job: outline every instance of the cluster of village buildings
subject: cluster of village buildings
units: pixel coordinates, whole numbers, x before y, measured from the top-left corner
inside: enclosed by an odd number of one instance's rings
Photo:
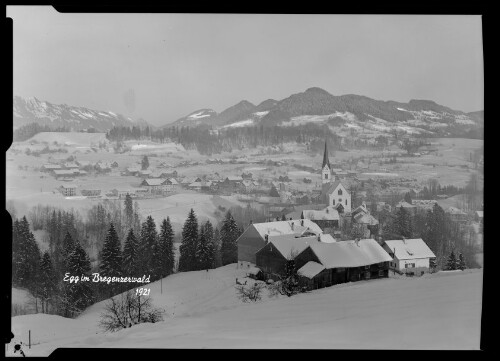
[[[337,177],[332,176],[326,143],[322,167],[322,189],[320,197],[323,204],[318,206],[306,205],[297,207],[282,220],[254,224],[250,224],[237,241],[239,266],[247,267],[250,276],[261,280],[278,279],[288,261],[293,259],[302,285],[309,289],[321,288],[340,283],[384,277],[388,277],[390,271],[410,276],[423,275],[431,270],[431,262],[436,256],[421,238],[413,239],[382,240],[378,235],[378,220],[371,215],[365,203],[353,209],[351,195],[348,189]],[[365,232],[364,237],[354,240],[340,241],[339,222],[346,218],[350,222],[362,225]],[[437,201],[433,200],[415,200],[410,204],[404,201],[399,202],[395,208],[403,207],[411,213],[420,208],[431,209]],[[468,214],[454,207],[449,207],[446,211],[454,222],[461,222],[467,221]],[[476,222],[482,223],[483,211],[477,211],[475,215]],[[383,202],[378,202],[377,207],[391,211],[391,207]]]

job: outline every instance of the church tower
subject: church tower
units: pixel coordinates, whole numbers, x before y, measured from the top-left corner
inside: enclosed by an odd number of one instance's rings
[[[325,141],[325,145],[323,161],[322,166],[322,184],[330,183],[331,181],[331,169],[329,161],[327,145],[326,139]]]

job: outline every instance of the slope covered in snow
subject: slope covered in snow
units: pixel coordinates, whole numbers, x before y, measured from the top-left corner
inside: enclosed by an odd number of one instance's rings
[[[243,278],[247,268],[239,269],[233,264],[213,270],[181,273],[173,275],[149,285],[154,304],[166,310],[165,322],[138,325],[115,333],[102,334],[96,325],[104,302],[93,305],[74,321],[51,315],[30,315],[13,317],[12,322],[16,340],[25,340],[28,328],[32,330],[33,345],[29,355],[49,355],[56,347],[120,347],[171,348],[311,348],[428,349],[479,349],[481,304],[482,270],[444,272],[417,278],[390,278],[338,285],[290,297],[269,298],[265,294],[261,302],[245,304],[237,299],[234,288],[236,278]]]

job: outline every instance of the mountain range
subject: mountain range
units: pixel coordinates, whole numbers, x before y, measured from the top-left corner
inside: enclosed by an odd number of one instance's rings
[[[324,124],[331,126],[344,126],[344,128],[367,128],[383,132],[391,131],[397,128],[408,133],[435,133],[450,129],[464,131],[482,130],[484,126],[484,110],[467,113],[444,106],[430,100],[411,100],[407,103],[392,101],[382,101],[354,94],[335,96],[318,87],[312,87],[300,93],[294,94],[282,100],[267,99],[256,106],[245,99],[219,113],[212,109],[207,108],[199,109],[171,123],[165,124],[161,128],[176,126],[203,127],[219,129],[260,125],[269,126],[279,125],[283,126],[302,125],[309,123]],[[115,126],[152,126],[142,119],[134,120],[128,117],[109,111],[99,111],[81,107],[54,104],[34,98],[25,98],[14,96],[14,129],[26,124],[35,122],[52,128],[67,127],[77,131],[92,128],[104,132]]]
[[[15,95],[13,103],[13,125],[14,129],[32,123],[37,123],[40,125],[46,125],[52,128],[66,127],[76,131],[93,128],[100,132],[104,132],[115,126],[144,126],[149,124],[142,119],[135,121],[128,117],[109,111],[102,111],[94,110],[84,107],[77,107],[64,104],[59,105],[37,99],[36,97],[25,98]]]
[[[482,127],[484,123],[484,111],[467,113],[444,106],[430,100],[411,100],[407,103],[375,100],[365,96],[351,94],[335,96],[320,88],[314,87],[308,89],[301,93],[294,94],[280,101],[269,99],[255,105],[245,100],[219,113],[211,109],[200,109],[172,123],[164,125],[164,127],[179,126],[207,126],[215,128],[240,127],[254,125],[298,125],[310,122],[341,123],[351,122],[356,123],[376,123],[402,126],[430,132],[436,129],[451,127],[472,128]]]

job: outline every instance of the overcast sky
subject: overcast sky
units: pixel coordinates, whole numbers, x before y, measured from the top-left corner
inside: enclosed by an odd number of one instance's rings
[[[51,7],[9,6],[6,14],[14,19],[14,94],[52,102],[117,112],[136,119],[141,117],[156,125],[166,124],[201,108],[211,108],[220,112],[244,99],[256,104],[270,98],[279,100],[312,87],[320,87],[335,95],[350,94],[364,95],[375,99],[407,102],[411,99],[429,99],[457,110],[472,111],[483,109],[483,69],[481,16],[275,15],[153,14],[60,14]]]

